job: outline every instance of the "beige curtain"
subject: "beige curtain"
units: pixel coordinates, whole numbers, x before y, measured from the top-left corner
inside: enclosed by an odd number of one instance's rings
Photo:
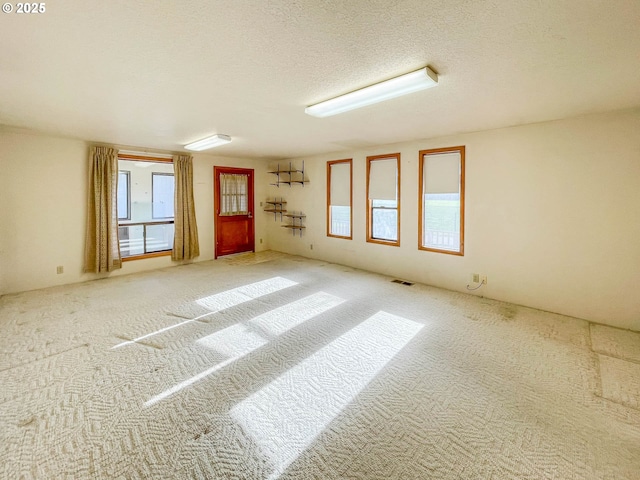
[[[172,253],[172,260],[185,260],[192,259],[199,256],[199,245],[196,221],[193,191],[193,178],[192,157],[188,155],[179,155],[174,158],[175,188],[175,228],[174,243]]]
[[[224,216],[241,215],[248,215],[248,175],[238,174],[220,174],[220,215]]]
[[[87,208],[87,225],[85,247],[85,272],[108,272],[121,268],[121,261],[118,237],[117,198],[118,164],[116,149],[105,147],[90,147],[90,171]]]

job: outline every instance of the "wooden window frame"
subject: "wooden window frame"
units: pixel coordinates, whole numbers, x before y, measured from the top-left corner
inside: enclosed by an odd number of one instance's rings
[[[118,159],[127,160],[139,161],[143,161],[155,163],[169,163],[173,164],[174,163],[172,158],[159,157],[145,156],[126,154],[118,154]]]
[[[171,256],[172,252],[170,249],[166,251],[154,252],[140,255],[124,257],[120,258],[122,262],[126,262],[145,259],[158,257],[162,257]]]
[[[167,163],[172,164],[174,163],[173,158],[158,157],[138,155],[128,154],[119,154],[117,156],[118,160],[123,160],[147,162],[158,163]],[[171,256],[173,250],[165,250],[167,251],[153,252],[145,254],[125,257],[121,257],[121,262],[126,262],[150,258]],[[119,221],[117,226],[121,226]],[[129,186],[130,188],[130,181]]]
[[[396,153],[371,156],[366,157],[366,199],[367,203],[366,216],[366,242],[399,247],[401,238],[400,226],[401,212],[401,153]],[[388,160],[391,159],[396,159],[397,177],[396,191],[397,211],[397,240],[394,241],[374,238],[372,235],[373,226],[372,201],[369,197],[371,163],[378,160]]]
[[[326,226],[326,231],[327,237],[337,238],[351,240],[353,239],[353,159],[349,159],[335,160],[327,162],[327,193],[326,197],[327,201]],[[350,193],[349,191],[350,199],[350,235],[348,236],[332,234],[331,229],[331,166],[337,164],[343,164],[345,163],[349,163],[350,183]]]
[[[464,229],[465,219],[464,215],[465,209],[465,146],[456,146],[434,149],[420,150],[418,162],[419,168],[418,217],[418,249],[420,250],[459,256],[464,256]],[[424,185],[424,159],[425,155],[434,154],[452,153],[456,152],[460,154],[460,251],[452,251],[423,246],[423,233],[424,211],[423,203]]]

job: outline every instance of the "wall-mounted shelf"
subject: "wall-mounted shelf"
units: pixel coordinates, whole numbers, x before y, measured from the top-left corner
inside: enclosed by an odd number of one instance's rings
[[[299,184],[303,186],[310,181],[305,179],[304,160],[302,163],[302,169],[295,169],[290,161],[288,170],[285,168],[281,169],[279,163],[277,166],[277,170],[268,172],[268,173],[276,175],[276,179],[275,183],[269,184],[278,187],[283,184],[286,185]]]
[[[284,216],[290,218],[292,223],[282,226],[285,228],[291,229],[294,236],[295,236],[296,231],[300,231],[300,237],[302,237],[302,232],[306,227],[302,224],[306,215],[301,212],[298,214],[294,213],[290,213],[284,214]]]
[[[269,206],[263,210],[269,213],[274,213],[274,220],[277,220],[277,215],[280,214],[280,220],[283,221],[283,214],[288,211],[283,207],[288,203],[281,198],[280,200],[275,199],[272,201],[266,201],[265,204]]]

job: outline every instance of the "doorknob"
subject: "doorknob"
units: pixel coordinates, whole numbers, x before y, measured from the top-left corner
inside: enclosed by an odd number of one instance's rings
[[[250,211],[248,214],[248,218],[251,218],[249,219],[253,218],[252,214]]]

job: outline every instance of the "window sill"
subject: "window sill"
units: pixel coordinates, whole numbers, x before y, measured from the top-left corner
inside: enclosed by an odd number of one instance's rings
[[[122,262],[132,261],[137,260],[151,258],[167,256],[171,256],[172,251],[161,251],[159,252],[154,252],[141,255],[132,256],[126,257],[122,257]]]
[[[461,249],[460,251],[456,251],[440,249],[418,245],[418,249],[422,251],[427,251],[436,253],[440,253],[458,256],[464,256],[464,251]]]
[[[399,241],[388,240],[390,241],[379,239],[371,238],[367,238],[366,242],[371,243],[373,243],[391,246],[395,246],[397,247],[401,246]]]

